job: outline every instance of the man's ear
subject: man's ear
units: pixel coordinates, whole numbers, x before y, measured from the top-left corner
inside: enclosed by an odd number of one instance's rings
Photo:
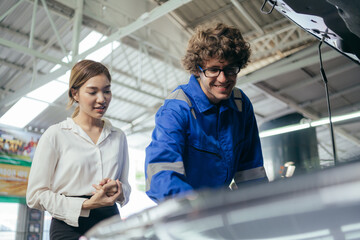
[[[201,71],[197,70],[193,75],[197,77],[197,78],[201,76],[200,75]]]
[[[78,90],[73,88],[71,88],[72,97],[73,97],[76,102],[78,102]]]

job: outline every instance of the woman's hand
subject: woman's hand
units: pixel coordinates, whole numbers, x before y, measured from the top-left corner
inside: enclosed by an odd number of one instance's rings
[[[92,186],[97,190],[99,189],[99,186],[102,187],[104,187],[104,189],[106,192],[107,196],[112,196],[118,191],[118,187],[115,180],[110,179],[108,178],[104,178],[104,179],[100,181],[99,185],[97,185],[93,184]],[[106,187],[103,186],[107,185],[106,186]],[[121,186],[121,181],[120,184]]]
[[[103,186],[99,185],[93,184],[93,186],[96,190],[91,198],[84,201],[82,207],[84,209],[93,209],[106,206],[112,206],[118,200],[122,198],[123,200],[123,195],[121,183],[119,180],[112,180],[107,183],[106,182]],[[110,191],[111,189],[111,191],[116,187],[117,190],[110,196],[106,193]],[[116,186],[113,185],[116,184]]]
[[[110,179],[108,178],[104,178],[104,179],[100,181],[99,185],[97,185],[93,184],[93,187],[98,190],[100,185],[101,186],[102,186],[105,191],[106,191],[106,195],[110,197],[111,196],[112,196],[118,191],[118,187],[115,180]],[[120,181],[120,191],[121,191],[120,195],[117,199],[117,201],[121,202],[124,201],[124,195],[122,187],[122,183]]]

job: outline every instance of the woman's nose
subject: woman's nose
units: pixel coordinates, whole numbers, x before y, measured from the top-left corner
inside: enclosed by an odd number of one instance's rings
[[[100,103],[106,102],[105,101],[105,96],[104,95],[100,93],[101,94],[98,94],[97,102],[98,101]]]

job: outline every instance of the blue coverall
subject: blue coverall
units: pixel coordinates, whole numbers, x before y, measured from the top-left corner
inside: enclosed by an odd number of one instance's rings
[[[157,203],[168,197],[183,194],[189,191],[204,188],[215,188],[229,185],[234,177],[235,183],[258,179],[267,179],[263,164],[263,159],[257,125],[251,102],[247,96],[239,89],[234,89],[230,98],[215,105],[210,102],[202,90],[196,78],[192,75],[188,84],[178,86],[159,109],[155,117],[156,125],[152,135],[152,141],[146,150],[145,172],[146,178],[146,194]]]

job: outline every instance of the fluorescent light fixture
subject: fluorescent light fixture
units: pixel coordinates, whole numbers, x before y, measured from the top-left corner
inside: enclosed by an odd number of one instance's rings
[[[355,118],[360,117],[360,111],[359,111],[339,116],[336,116],[332,117],[332,122],[336,122],[343,121]],[[320,125],[329,124],[329,120],[328,118],[324,118],[319,120],[318,120],[310,123],[312,127],[318,126]]]
[[[325,229],[321,230],[311,232],[307,232],[299,234],[282,236],[273,238],[266,238],[269,240],[302,240],[309,239],[309,240],[313,239],[317,239],[332,240],[333,238],[330,231],[331,230]]]
[[[322,125],[329,124],[329,119],[327,118],[323,118],[318,120],[310,122],[311,123],[306,123],[291,125],[273,129],[260,132],[259,136],[262,138],[266,137],[294,131],[305,129],[310,127],[314,127]],[[353,113],[337,116],[332,117],[332,122],[338,122],[347,120],[360,117],[360,111],[358,111]]]
[[[0,124],[3,124],[20,128],[24,127],[44,110],[49,106],[49,104],[44,102],[41,102],[36,100],[23,97],[6,112],[0,119]]]
[[[292,177],[294,173],[296,166],[292,165],[290,166],[288,166],[285,174],[285,177]]]
[[[360,230],[360,223],[355,223],[353,224],[352,224],[341,226],[341,231],[343,232],[347,232],[351,231]]]
[[[354,112],[349,114],[338,116],[334,116],[332,119],[333,122],[337,122],[351,119],[355,118],[360,117],[360,111],[356,112]]]
[[[291,132],[308,128],[310,127],[310,125],[309,123],[305,123],[303,124],[299,124],[291,125],[283,127],[273,129],[269,130],[263,131],[259,134],[260,138],[262,138],[270,136],[278,135],[284,133]]]
[[[313,121],[310,123],[311,127],[314,127],[322,125],[329,124],[329,122],[330,122],[328,118],[324,118],[319,120]]]
[[[54,80],[40,87],[26,95],[26,96],[31,98],[36,99],[50,103],[54,102],[55,100],[67,91],[68,87],[65,83]]]

